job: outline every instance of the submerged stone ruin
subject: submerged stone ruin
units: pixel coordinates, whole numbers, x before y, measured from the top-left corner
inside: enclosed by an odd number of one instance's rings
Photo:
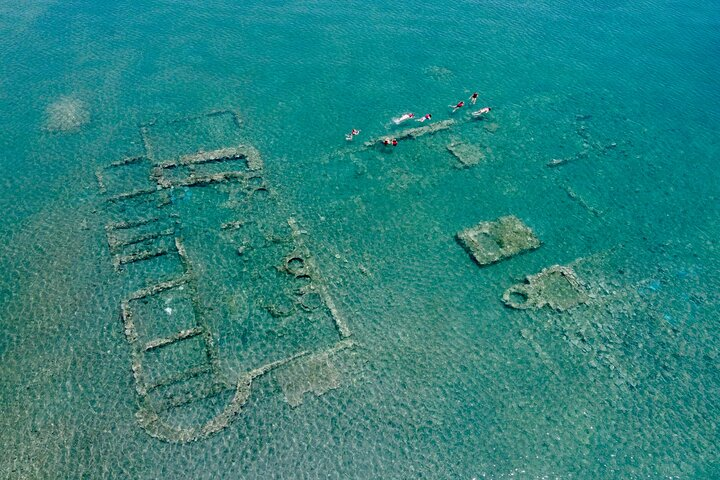
[[[667,287],[672,283],[683,289],[700,283],[701,277],[694,278],[678,276],[676,272],[682,267],[673,261],[671,265],[661,265],[649,278],[643,268],[630,275],[625,268],[628,264],[628,247],[622,243],[574,261],[568,266],[547,268],[548,275],[531,275],[521,286],[522,295],[514,296],[515,288],[508,289],[512,308],[522,308],[526,318],[518,320],[519,334],[534,349],[544,365],[560,377],[568,357],[578,365],[587,365],[588,380],[602,379],[609,382],[608,401],[623,402],[647,377],[650,370],[636,348],[628,348],[629,343],[633,346],[647,342],[676,343],[677,328],[668,321],[668,314],[691,315],[698,301],[652,290],[661,282]],[[672,358],[663,357],[665,367],[672,365]],[[532,299],[527,306],[523,294]],[[551,309],[562,312],[556,316]]]
[[[519,219],[513,215],[501,217],[492,222],[482,222],[475,226],[459,232],[456,236],[457,241],[462,245],[480,266],[485,266],[540,247],[541,243],[532,230]]]
[[[528,276],[524,282],[512,286],[505,291],[502,298],[507,306],[517,309],[537,309],[547,306],[558,311],[565,311],[588,301],[588,296],[582,284],[571,267],[556,265],[544,269],[537,274]]]
[[[619,147],[618,143],[613,141],[609,142],[596,139],[591,133],[586,123],[593,115],[577,115],[575,120],[577,121],[576,133],[580,142],[579,150],[571,156],[553,158],[546,162],[546,167],[553,168],[559,167],[579,160],[585,160],[591,157],[595,157],[600,158],[613,152],[619,150],[621,154],[625,155],[626,153],[623,149]]]
[[[364,146],[368,148],[374,147],[382,144],[383,140],[388,137],[397,139],[398,141],[408,139],[415,139],[429,134],[433,134],[440,131],[448,129],[456,123],[454,119],[448,119],[436,122],[424,126],[406,129],[394,134],[388,134],[371,140],[364,143]]]
[[[286,217],[265,178],[263,162],[257,149],[244,143],[187,153],[190,147],[175,148],[175,128],[184,132],[213,121],[212,128],[191,133],[213,146],[237,137],[226,131],[212,138],[219,125],[232,130],[240,125],[233,112],[214,112],[210,115],[164,123],[155,122],[140,127],[146,152],[142,155],[124,158],[97,170],[96,175],[110,221],[104,226],[113,267],[131,289],[121,302],[120,308],[125,336],[131,348],[131,367],[139,400],[138,421],[149,435],[170,442],[182,443],[202,439],[227,427],[251,396],[253,380],[282,368],[281,382],[289,405],[297,407],[306,391],[319,395],[340,385],[339,372],[329,363],[333,357],[354,346],[349,327],[336,306],[296,219]],[[253,334],[264,341],[257,345],[243,344],[241,352],[247,353],[236,369],[228,369],[233,359],[222,358],[223,347],[216,342],[224,316],[239,312],[254,320],[242,324],[261,326],[264,330]],[[237,291],[230,301],[214,292],[217,282]],[[208,203],[208,199],[223,200],[220,204]],[[203,201],[182,201],[196,196]],[[159,134],[154,128],[168,128]]]
[[[485,154],[482,147],[464,142],[453,142],[447,145],[447,149],[458,161],[457,168],[468,168],[478,164],[485,159]]]

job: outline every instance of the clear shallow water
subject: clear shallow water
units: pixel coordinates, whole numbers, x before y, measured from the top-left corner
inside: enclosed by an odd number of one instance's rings
[[[435,4],[211,2],[198,9],[175,3],[34,3],[0,6],[1,104],[0,273],[3,431],[3,478],[124,477],[541,478],[712,478],[718,475],[718,206],[719,8],[715,2],[617,2],[444,2]],[[144,153],[139,126],[157,119],[160,123],[225,109],[237,111],[242,121],[238,131],[215,130],[218,138],[248,142],[260,151],[278,207],[257,216],[272,224],[296,216],[357,346],[336,364],[341,386],[317,397],[308,392],[294,409],[285,400],[282,371],[258,378],[242,411],[222,432],[190,444],[171,444],[150,437],[134,418],[139,405],[119,309],[120,301],[136,288],[130,273],[115,273],[103,227],[117,215],[98,190],[95,171],[121,158]],[[218,348],[221,372],[233,381],[247,369],[297,350],[332,343],[330,328],[316,338],[242,314],[246,298],[273,297],[275,283],[246,287],[228,239],[207,229],[244,210],[232,202],[233,189],[199,189],[172,204],[200,280],[201,297],[214,309],[206,318]],[[596,297],[590,304],[565,313],[507,310],[499,299],[506,288],[547,266],[580,259],[574,268]],[[475,91],[495,110],[487,122],[468,122],[461,111],[452,130],[402,143],[390,152],[349,152],[342,135],[354,127],[364,130],[357,143],[390,131],[389,118],[409,109],[447,119],[447,106]],[[539,250],[481,269],[453,239],[460,229],[507,214],[521,217],[545,243]],[[67,132],[49,132],[49,107],[65,97],[89,112],[89,122]],[[487,158],[471,169],[457,169],[445,146],[455,139],[483,146]],[[165,152],[199,139],[198,130],[177,128]],[[589,153],[554,169],[545,166],[552,158],[572,158],[583,150]],[[163,274],[162,264],[136,278]]]

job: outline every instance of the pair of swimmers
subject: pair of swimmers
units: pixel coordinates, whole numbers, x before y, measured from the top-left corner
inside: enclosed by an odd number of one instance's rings
[[[399,117],[391,119],[397,125],[406,121],[414,118],[416,114],[409,112],[404,114]],[[360,130],[354,129],[344,137],[347,139],[345,140],[352,141],[354,137],[360,133]],[[429,113],[422,117],[415,120],[422,123],[428,120],[432,120],[432,115]],[[394,139],[385,144],[388,145],[392,143],[394,147],[398,142]]]
[[[392,120],[396,125],[400,125],[399,124],[415,117],[415,113],[404,113],[399,117],[393,118]]]
[[[385,137],[382,141],[382,143],[384,146],[388,146],[392,145],[394,147],[398,145],[398,142],[396,138],[394,138],[390,139],[389,137]]]
[[[453,108],[453,113],[460,108],[461,108],[465,105],[465,101],[459,101],[457,104],[453,105],[449,105],[450,108]],[[479,96],[478,92],[474,92],[469,98],[470,101],[472,105],[475,105]]]
[[[488,113],[493,109],[490,107],[484,107],[476,111],[472,112],[472,116],[478,118],[482,117],[484,114]],[[455,105],[449,105],[449,107],[453,108],[453,113],[464,106],[464,102],[460,101]]]
[[[346,140],[351,141],[353,140],[354,136],[358,135],[361,131],[357,129],[352,129],[352,131],[348,134],[345,136]]]
[[[411,119],[415,117],[415,113],[405,113],[399,117],[393,118],[392,121],[397,125]],[[422,117],[415,120],[422,123],[428,120],[432,120],[432,115],[428,113]]]

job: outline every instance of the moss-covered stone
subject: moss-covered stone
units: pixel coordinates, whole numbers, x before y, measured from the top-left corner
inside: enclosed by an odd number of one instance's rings
[[[482,222],[475,226],[459,232],[456,237],[458,241],[473,257],[480,266],[488,265],[539,247],[541,243],[532,230],[515,216],[505,216],[491,222]]]
[[[526,278],[525,282],[514,285],[505,291],[502,298],[506,305],[517,309],[540,308],[547,306],[559,311],[564,311],[587,302],[588,297],[583,286],[572,268],[558,265],[554,265]]]

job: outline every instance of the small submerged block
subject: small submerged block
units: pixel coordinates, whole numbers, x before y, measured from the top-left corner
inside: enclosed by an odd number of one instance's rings
[[[459,232],[456,237],[458,241],[473,257],[480,266],[492,264],[527,251],[540,247],[541,243],[532,230],[515,216],[505,216],[491,222],[482,222],[475,226]]]
[[[589,298],[583,286],[572,268],[558,265],[553,265],[534,275],[528,276],[524,282],[514,285],[505,291],[503,295],[503,301],[510,307],[517,309],[525,309],[532,308],[537,309],[547,306],[558,311],[564,311],[587,302]]]

